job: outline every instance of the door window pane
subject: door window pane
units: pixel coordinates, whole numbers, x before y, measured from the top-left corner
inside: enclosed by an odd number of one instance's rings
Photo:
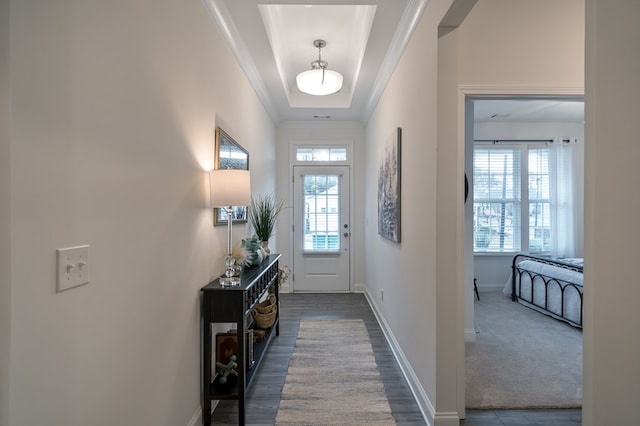
[[[312,251],[340,251],[340,205],[339,201],[340,195],[339,175],[303,175],[304,199],[304,222],[303,226],[304,232],[303,250],[307,252]]]

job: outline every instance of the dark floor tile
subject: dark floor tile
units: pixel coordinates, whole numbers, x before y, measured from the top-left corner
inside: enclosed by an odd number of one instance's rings
[[[260,368],[256,373],[246,397],[246,424],[254,426],[273,425],[280,401],[280,395],[287,373],[289,361],[295,345],[300,319],[362,319],[367,326],[375,356],[395,420],[399,426],[414,426],[426,424],[403,374],[363,294],[290,294],[286,293],[281,295],[280,322],[280,336],[274,338],[266,353]],[[466,410],[466,420],[461,421],[462,426],[532,426],[536,425],[553,426],[577,426],[581,424],[581,410],[536,410],[532,411],[498,410]],[[212,425],[238,425],[238,405],[236,401],[220,401],[213,413]]]
[[[506,410],[494,411],[505,426],[545,426],[549,425],[558,426],[580,426],[582,419],[581,410],[577,409],[573,410]]]
[[[462,422],[461,420],[461,425],[466,426],[503,426],[503,424],[496,414],[492,411],[488,410],[466,410],[466,417]]]

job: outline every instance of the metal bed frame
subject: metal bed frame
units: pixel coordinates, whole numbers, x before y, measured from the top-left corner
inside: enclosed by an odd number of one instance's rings
[[[513,257],[512,266],[512,290],[511,297],[514,302],[520,300],[554,317],[562,320],[576,327],[582,328],[583,322],[583,285],[571,282],[565,280],[520,268],[518,265],[522,260],[532,260],[541,263],[551,265],[565,269],[578,272],[583,273],[583,267],[548,258],[544,258],[523,254],[519,254]],[[579,296],[580,318],[576,321],[566,316],[565,307],[565,299],[569,291],[575,291]],[[552,286],[556,286],[560,291],[561,296],[560,305],[560,313],[549,310],[549,290]],[[524,274],[527,274],[531,281],[531,299],[528,299],[526,294],[522,295],[521,289],[522,285],[522,278]],[[540,289],[544,289],[544,304],[535,303],[534,292]],[[541,282],[545,285],[533,285]]]

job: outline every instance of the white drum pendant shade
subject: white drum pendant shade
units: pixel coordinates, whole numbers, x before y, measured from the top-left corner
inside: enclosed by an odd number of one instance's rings
[[[318,59],[311,63],[311,70],[306,71],[299,73],[296,77],[297,86],[300,91],[307,94],[319,96],[328,95],[338,92],[342,88],[343,78],[341,74],[327,69],[328,63],[322,60],[321,53],[321,49],[326,46],[325,40],[315,40],[313,43],[314,47],[318,48]]]
[[[303,92],[312,95],[317,95],[319,96],[332,94],[337,92],[341,89],[343,81],[342,75],[334,71],[324,69],[312,69],[298,74],[296,78],[298,89]]]

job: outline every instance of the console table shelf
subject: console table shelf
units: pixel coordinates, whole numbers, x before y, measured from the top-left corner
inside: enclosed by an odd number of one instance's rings
[[[278,261],[281,254],[272,254],[267,257],[261,265],[242,271],[240,285],[233,287],[222,287],[217,278],[201,289],[203,294],[202,303],[203,333],[202,341],[203,377],[203,390],[202,413],[203,425],[207,426],[211,424],[211,400],[239,400],[239,425],[245,425],[245,400],[246,390],[250,385],[255,372],[260,366],[265,352],[273,337],[279,335],[279,318]],[[236,323],[237,336],[244,336],[246,330],[255,326],[251,313],[253,309],[272,287],[276,298],[277,313],[274,324],[266,333],[264,340],[255,342],[253,346],[253,365],[247,369],[249,356],[245,338],[238,338],[237,368],[238,376],[230,376],[228,384],[220,384],[212,364],[215,353],[212,349],[212,323]]]

